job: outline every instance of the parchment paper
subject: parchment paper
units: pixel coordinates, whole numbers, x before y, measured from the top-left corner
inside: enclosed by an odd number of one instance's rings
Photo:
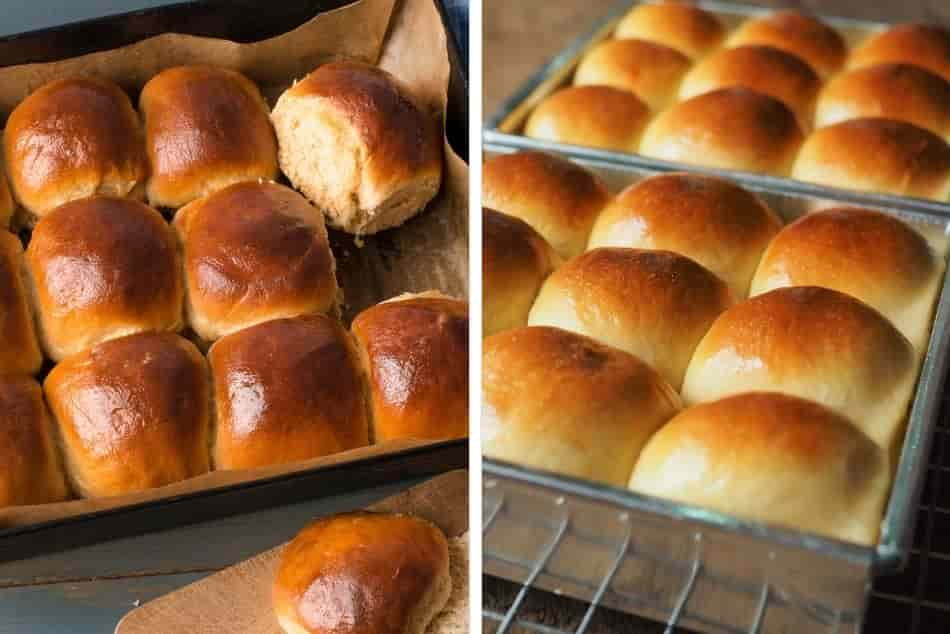
[[[167,33],[123,48],[45,64],[31,64],[0,69],[0,113],[5,117],[22,98],[50,79],[73,76],[102,76],[117,82],[135,96],[147,80],[164,68],[187,63],[211,64],[239,70],[261,84],[264,92],[272,96],[322,63],[342,58],[377,63],[401,79],[433,116],[444,120],[450,69],[443,25],[433,0],[362,0],[346,7],[320,15],[284,35],[251,44]],[[344,319],[348,322],[359,310],[400,293],[437,289],[454,296],[467,297],[467,258],[468,168],[445,141],[445,166],[442,190],[424,212],[403,226],[368,238],[358,247],[350,236],[335,232],[330,238],[337,258],[337,273],[345,295]],[[125,496],[33,506],[0,509],[0,528],[38,523],[286,473],[342,463],[426,444],[421,441],[404,441],[373,446],[300,463],[252,470],[215,472],[172,485]]]
[[[272,611],[271,588],[283,545],[150,602],[131,612],[118,624],[116,634],[273,634],[282,634]],[[453,471],[373,506],[373,510],[406,513],[425,518],[436,524],[451,538],[468,531],[467,471]]]

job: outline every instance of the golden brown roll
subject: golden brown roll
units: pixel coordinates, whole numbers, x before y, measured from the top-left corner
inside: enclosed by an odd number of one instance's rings
[[[148,199],[153,206],[177,208],[235,182],[277,178],[277,146],[266,103],[256,85],[240,73],[228,69],[204,66],[180,66],[167,69],[151,79],[142,90],[139,103],[145,126],[147,151],[152,171],[147,184]]]
[[[676,96],[677,87],[692,63],[689,58],[673,48],[642,39],[610,39],[599,44],[583,57],[574,75],[574,85],[606,85],[633,93],[655,111],[666,107]]]
[[[488,336],[504,330],[526,325],[529,311],[545,278],[560,264],[560,258],[553,249],[538,233],[522,220],[488,209],[483,209],[482,261],[483,283],[483,336]]]
[[[908,407],[916,380],[915,352],[909,341],[877,311],[856,299],[834,290],[811,286],[779,289],[753,297],[730,308],[718,318],[697,346],[684,380],[682,394],[686,404],[711,401],[746,391],[778,391],[821,403],[852,421],[886,451],[900,446]]]
[[[450,439],[468,437],[468,303],[430,291],[425,293],[402,295],[365,310],[354,319],[351,326],[368,383],[371,403],[371,437],[375,443],[404,438],[427,439]]]
[[[336,62],[323,65],[283,93],[276,104],[272,116],[279,143],[280,167],[291,183],[326,213],[331,225],[355,234],[369,234],[400,225],[425,207],[440,189],[442,165],[442,137],[434,119],[414,102],[408,91],[389,73],[373,66],[349,62]]]
[[[740,86],[780,100],[797,115],[802,130],[810,127],[816,98],[821,86],[821,79],[809,65],[794,55],[769,46],[746,45],[733,48],[723,49],[712,54],[694,67],[685,77],[679,91],[680,99],[687,99],[719,89]]]
[[[32,216],[42,216],[64,203],[96,194],[142,198],[148,169],[142,131],[136,114],[127,95],[116,85],[106,80],[90,78],[54,80],[36,90],[18,105],[9,116],[4,134],[4,161],[14,197]]]
[[[780,101],[745,88],[735,87],[709,92],[679,103],[660,114],[648,127],[641,142],[640,153],[655,158],[710,167],[763,173],[781,176],[789,173],[803,138],[803,134],[792,111]]]
[[[553,472],[621,487],[625,486],[642,448],[652,434],[680,409],[680,400],[674,389],[654,370],[633,355],[572,332],[551,327],[528,327],[507,331],[484,340],[482,394],[482,447],[486,456]]]
[[[717,316],[732,304],[732,297],[727,285],[713,274],[691,259],[671,252],[622,248],[598,248],[572,259],[549,276],[529,314],[529,325],[553,326],[586,335],[632,354],[658,370],[663,377],[678,389],[694,349]]]
[[[887,63],[897,63],[912,64],[931,71],[950,82],[950,31],[942,27],[925,24],[906,24],[895,26],[864,41],[851,55],[848,60],[848,68],[859,68]]]
[[[647,444],[634,471],[629,487],[637,492],[715,510],[742,518],[866,545],[875,544],[890,485],[889,471],[884,453],[845,418],[816,403],[777,393],[762,392],[742,394],[688,408],[659,430]]]
[[[211,347],[208,357],[211,366],[215,407],[215,437],[212,451],[215,469],[241,469],[306,460],[368,445],[368,423],[357,354],[346,332],[339,323],[323,315],[266,321],[222,338]]]
[[[668,1],[651,4],[639,4],[620,21],[615,32],[617,38],[637,38],[657,42],[675,49],[693,59],[698,59],[720,44],[725,34],[725,27],[715,15],[686,3]]]
[[[558,156],[532,151],[522,151],[517,153],[495,156],[483,164],[482,202],[484,206],[524,220],[549,242],[561,257],[569,258],[584,252],[593,223],[611,198],[605,182],[583,167]]]
[[[950,147],[944,140],[927,130],[905,122],[879,118],[864,118],[850,120],[816,130],[806,140],[802,146],[792,172],[793,178],[826,186],[940,200],[946,200],[950,192]]]
[[[53,435],[48,413],[39,384],[33,378],[17,376],[2,376],[0,380],[0,454],[4,466],[0,471],[0,507],[49,503],[65,500],[68,495],[67,485]]]
[[[15,374],[36,374],[40,369],[43,359],[34,325],[34,318],[29,302],[27,289],[24,283],[24,259],[23,248],[18,237],[0,229],[0,375]]]
[[[585,85],[563,88],[543,100],[533,111],[526,122],[524,132],[525,136],[551,142],[633,153],[637,147],[644,129],[650,117],[649,107],[636,95],[628,91],[608,86]]]
[[[621,247],[672,251],[695,260],[728,284],[735,299],[748,296],[749,285],[763,251],[782,226],[781,220],[759,197],[724,179],[689,173],[672,173],[653,176],[631,186],[618,195],[599,217],[591,234],[588,248]]]
[[[179,330],[182,326],[183,288],[174,232],[158,212],[139,202],[112,197],[92,197],[65,204],[42,218],[36,227],[26,253],[27,269],[38,312],[39,336],[47,355],[56,361],[106,340],[148,330]]]
[[[847,46],[839,33],[816,18],[790,10],[773,12],[763,17],[751,18],[742,23],[728,38],[726,45],[732,47],[746,45],[763,45],[776,48],[796,56],[810,65],[824,79],[840,70],[847,56]]]
[[[755,295],[786,286],[820,286],[846,293],[868,304],[889,319],[911,342],[920,354],[926,350],[933,309],[944,268],[943,260],[935,254],[921,235],[897,218],[872,210],[849,207],[837,207],[811,213],[790,224],[777,235],[765,252],[752,283],[751,293]]]
[[[428,625],[447,603],[452,587],[448,542],[440,529],[427,521],[410,516],[355,512],[333,516],[315,521],[303,529],[283,550],[272,592],[273,605],[280,627],[288,634],[364,634],[373,633],[424,634]]]
[[[178,211],[174,222],[183,250],[188,322],[198,335],[209,341],[267,320],[311,313],[325,313],[336,308],[339,292],[334,274],[335,266],[322,214],[293,190],[269,181],[237,183],[193,202]]]
[[[825,87],[818,99],[815,116],[815,127],[824,127],[851,119],[880,117],[905,121],[926,129],[944,138],[950,134],[950,82],[937,75],[919,67],[907,64],[882,64],[849,71],[838,76]]]
[[[210,399],[207,368],[204,358],[192,343],[172,333],[142,333],[105,342],[69,358],[57,365],[45,379],[44,389],[58,429],[68,476],[75,491],[83,497],[99,497],[124,494],[169,484],[202,474],[209,470],[209,419]]]
[[[16,208],[16,207],[8,186],[7,177],[3,170],[4,169],[0,169],[0,229],[10,229]]]

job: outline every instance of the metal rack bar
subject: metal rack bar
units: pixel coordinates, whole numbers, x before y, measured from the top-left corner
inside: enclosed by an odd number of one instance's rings
[[[628,520],[624,539],[607,574],[603,579],[600,585],[595,593],[575,634],[585,634],[610,585],[618,572],[626,556],[632,537],[631,527]]]
[[[770,596],[770,587],[768,583],[764,584],[756,612],[755,617],[750,629],[750,634],[760,634],[763,626]]]
[[[675,629],[683,615],[686,605],[698,579],[702,568],[702,533],[696,533],[695,538],[696,548],[689,576],[678,598],[675,606],[665,629],[664,634],[674,634]]]
[[[561,542],[567,530],[569,522],[569,516],[566,512],[552,541],[548,544],[523,585],[500,625],[496,630],[496,634],[507,634],[516,618],[517,613],[534,584]]]

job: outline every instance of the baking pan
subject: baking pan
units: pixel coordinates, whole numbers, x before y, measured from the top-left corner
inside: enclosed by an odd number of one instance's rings
[[[950,287],[946,274],[936,302],[934,321],[910,414],[905,439],[877,546],[868,547],[737,519],[728,515],[648,497],[612,487],[525,468],[485,458],[483,491],[484,573],[606,606],[707,632],[774,632],[797,631],[859,632],[872,577],[899,571],[911,555],[917,512],[942,399],[950,349]],[[786,221],[817,207],[855,200],[792,192],[742,180],[740,184],[759,195]],[[950,234],[950,217],[920,210],[904,201],[903,205],[862,204],[900,217],[928,236],[946,260],[946,236]],[[600,175],[614,191],[664,170],[576,157],[572,159]],[[514,152],[515,147],[486,143],[485,154]]]
[[[537,104],[569,81],[579,61],[588,50],[611,36],[618,22],[637,2],[625,0],[586,33],[575,40],[530,78],[485,122],[483,134],[484,141],[528,149],[552,150],[585,159],[604,161],[632,167],[670,171],[683,169],[718,174],[742,182],[805,196],[842,198],[870,206],[887,207],[898,206],[941,214],[950,214],[950,203],[909,197],[820,186],[788,178],[728,170],[719,170],[649,158],[636,154],[542,141],[523,136],[521,132],[527,118]],[[745,18],[773,13],[776,9],[712,1],[700,1],[696,4],[720,17],[729,31]],[[817,14],[821,19],[838,30],[850,48],[863,38],[888,27],[885,23],[849,19]]]
[[[468,440],[463,439],[425,444],[402,443],[386,453],[366,456],[343,464],[324,465],[291,473],[274,474],[256,480],[188,492],[156,500],[25,525],[0,528],[0,561],[18,559],[115,538],[212,519],[427,476],[468,466]],[[0,67],[30,62],[45,62],[123,46],[161,33],[170,32],[223,38],[243,42],[253,42],[285,33],[326,11],[351,4],[340,0],[314,0],[298,3],[287,3],[244,0],[232,3],[181,3],[0,38]],[[451,36],[447,38],[452,84],[457,92],[447,107],[447,136],[451,139],[467,139],[467,111],[452,111],[467,104],[462,59]],[[446,29],[441,3],[437,1]]]

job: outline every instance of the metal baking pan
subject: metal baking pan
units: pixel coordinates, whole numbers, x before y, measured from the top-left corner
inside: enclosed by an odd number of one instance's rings
[[[698,166],[653,159],[636,154],[542,141],[522,136],[522,130],[528,116],[541,101],[568,82],[583,55],[594,46],[611,37],[619,20],[638,3],[625,0],[591,29],[575,40],[523,84],[484,124],[483,138],[486,142],[503,144],[526,149],[552,150],[585,159],[598,160],[638,168],[671,170],[682,169],[706,171]],[[889,207],[896,206],[950,215],[950,203],[909,197],[820,186],[788,178],[728,170],[712,170],[712,172],[755,185],[807,196],[845,197],[870,206]],[[773,13],[776,9],[706,0],[695,3],[722,18],[729,31],[745,18]],[[821,19],[838,30],[851,48],[864,37],[887,28],[889,24],[819,15]]]
[[[337,465],[323,467],[165,498],[160,500],[20,527],[0,529],[0,561],[9,561],[107,540],[283,505],[436,474],[468,466],[468,439],[432,443]],[[0,38],[0,66],[49,61],[120,47],[161,33],[172,32],[253,42],[290,31],[318,14],[350,4],[352,0],[310,0],[298,3],[277,3],[264,0],[243,0],[231,3],[185,2]],[[452,74],[446,123],[449,140],[467,140],[467,97],[462,55],[455,48],[455,37],[447,37]],[[437,2],[446,28],[445,15],[441,0]],[[458,152],[465,145],[454,145]]]
[[[911,554],[917,513],[942,398],[950,350],[950,283],[946,274],[936,302],[934,321],[910,414],[905,440],[877,546],[868,547],[738,519],[728,515],[648,497],[626,490],[484,459],[484,573],[620,610],[706,632],[859,632],[872,578],[900,570]],[[750,182],[740,184],[761,196],[786,222],[818,206],[854,202],[854,195],[849,199],[790,192]],[[920,210],[910,205],[866,205],[897,216],[945,246],[950,229],[949,217]],[[614,191],[664,170],[576,157],[572,159],[600,175]],[[487,143],[485,155],[515,151],[515,147]]]

